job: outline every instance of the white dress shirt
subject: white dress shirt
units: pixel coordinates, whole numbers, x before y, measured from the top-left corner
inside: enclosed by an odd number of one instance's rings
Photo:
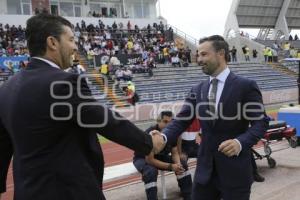
[[[228,67],[226,67],[220,74],[215,77],[210,76],[210,83],[212,79],[216,78],[218,81],[217,89],[216,100],[216,105],[215,103],[216,107],[216,111],[218,110],[218,106],[220,99],[221,96],[224,88],[225,82],[227,78],[230,73],[230,71]],[[240,141],[236,139],[233,139],[239,144],[240,148],[240,150],[237,155],[241,152],[242,148]],[[212,89],[212,85],[210,85],[209,89],[209,93],[210,93]]]
[[[216,111],[218,110],[218,106],[220,99],[221,96],[224,88],[225,82],[230,72],[229,68],[227,66],[220,74],[215,77],[210,76],[210,81],[211,83],[212,79],[216,78],[218,81],[217,89],[216,100]],[[210,84],[209,93],[211,93],[212,88],[212,84],[211,86]]]

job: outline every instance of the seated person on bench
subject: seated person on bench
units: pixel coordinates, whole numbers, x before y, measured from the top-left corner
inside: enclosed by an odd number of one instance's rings
[[[192,179],[188,167],[187,162],[180,161],[178,152],[177,147],[170,148],[170,146],[166,146],[159,154],[155,155],[151,154],[151,155],[145,157],[136,153],[136,151],[133,159],[133,163],[136,168],[142,175],[142,179],[145,185],[146,194],[148,200],[157,200],[157,184],[158,170],[163,170],[174,171],[177,177],[178,184],[180,188],[182,196],[184,200],[191,200]],[[171,111],[162,111],[159,115],[157,119],[157,124],[148,128],[145,132],[149,133],[153,130],[161,131],[172,119],[173,115]],[[169,154],[171,151],[171,157]]]
[[[188,158],[197,158],[197,154],[199,145],[201,140],[200,133],[200,129],[201,129],[199,120],[196,118],[195,118],[192,123],[187,129],[186,131],[182,133],[178,140],[177,146],[181,159],[188,160]]]

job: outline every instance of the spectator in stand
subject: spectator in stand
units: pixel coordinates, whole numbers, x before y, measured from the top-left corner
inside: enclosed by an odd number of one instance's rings
[[[298,40],[299,39],[297,34],[295,34],[294,40]]]
[[[123,73],[123,77],[125,81],[132,81],[132,74],[131,70],[129,70],[126,66]]]
[[[289,42],[285,42],[284,46],[283,47],[285,54],[285,58],[288,58],[290,55],[290,43]]]
[[[91,47],[87,53],[87,58],[90,66],[94,66],[94,58],[95,54],[93,50],[92,49]]]
[[[116,21],[114,21],[114,23],[112,25],[113,32],[117,32],[116,31],[118,27],[116,23]]]
[[[231,61],[233,62],[237,62],[237,57],[236,56],[237,50],[234,45],[230,51],[231,55]]]
[[[198,63],[199,52],[197,48],[195,55],[196,59],[196,63]]]
[[[278,54],[276,50],[275,49],[271,49],[272,51],[273,58],[273,62],[278,62]]]
[[[2,46],[2,44],[0,44],[0,57],[6,57],[6,51]]]
[[[163,49],[164,63],[167,64],[169,63],[169,50],[167,46],[163,48]]]
[[[71,67],[68,68],[64,71],[77,74],[81,75],[79,74],[84,74],[86,70],[85,69],[81,64],[80,66],[79,60],[73,60],[73,63],[70,64],[72,64]]]
[[[128,81],[127,85],[128,89],[132,91],[133,93],[137,90],[135,90],[135,86],[133,82],[132,81]]]
[[[273,56],[271,48],[268,48],[267,51],[268,58],[268,62],[270,62],[270,64],[273,60]]]
[[[24,61],[20,61],[19,64],[19,70],[27,68],[26,67],[26,65]]]
[[[250,50],[248,46],[246,44],[243,48],[242,46],[243,55],[244,53],[245,59],[246,61],[250,61]]]
[[[300,60],[300,48],[297,52],[297,58],[299,58]]]
[[[257,61],[257,55],[258,53],[256,49],[253,49],[252,53],[254,61]]]
[[[292,46],[291,45],[290,52],[290,57],[292,58],[296,58],[297,57],[297,53],[296,49]]]
[[[128,21],[127,25],[127,29],[129,32],[132,28],[131,22],[129,21]]]
[[[100,68],[100,73],[106,76],[110,75],[109,74],[108,66],[108,62],[106,62],[102,64]]]
[[[10,61],[9,60],[7,68],[10,73],[13,74],[15,73],[15,70],[12,62]]]
[[[171,58],[171,62],[173,67],[177,67],[175,66],[181,67],[180,58],[179,60],[178,53],[174,54],[173,54]]]
[[[110,69],[109,71],[113,73],[114,75],[114,73],[119,66],[121,65],[120,60],[114,55],[116,54],[113,54],[110,59],[109,63]]]
[[[191,49],[187,46],[185,50],[185,55],[187,59],[188,63],[191,63]]]
[[[292,41],[293,39],[292,35],[289,35],[289,41]]]
[[[268,62],[268,48],[265,46],[263,50],[264,61],[267,62]]]
[[[133,49],[134,43],[133,45],[132,39],[129,39],[126,45],[128,52],[128,54],[131,54]]]
[[[279,46],[275,40],[275,43],[273,43],[273,49],[275,49],[277,51],[280,49]]]
[[[121,22],[117,25],[119,25],[119,30],[123,30],[124,26],[122,22]]]
[[[123,71],[121,67],[120,67],[116,70],[115,75],[115,76],[118,82],[119,81],[124,80],[123,74],[124,76],[124,69]]]

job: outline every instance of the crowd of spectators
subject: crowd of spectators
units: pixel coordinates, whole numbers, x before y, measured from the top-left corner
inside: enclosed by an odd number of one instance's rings
[[[105,69],[108,64],[108,74],[114,74],[118,67],[118,65],[110,64],[111,60],[121,54],[128,55],[133,55],[137,54],[141,56],[132,59],[130,63],[121,63],[133,73],[148,73],[151,77],[153,74],[151,69],[155,68],[157,63],[171,63],[175,66],[187,66],[191,61],[191,51],[189,48],[185,48],[178,44],[174,41],[172,28],[166,26],[161,22],[158,24],[154,23],[153,25],[148,24],[146,27],[141,28],[137,25],[133,25],[129,20],[125,26],[123,23],[118,23],[114,22],[111,26],[104,24],[100,19],[97,25],[90,24],[88,25],[83,21],[79,24],[78,22],[74,27],[76,39],[80,47],[87,55],[90,64],[94,65],[94,57],[99,55],[103,56],[107,56],[107,59],[101,59],[101,66],[97,66]],[[105,74],[107,70],[104,70]]]
[[[12,26],[8,25],[9,24],[4,25],[0,23],[0,57],[16,56],[20,56],[27,55],[28,57],[28,53],[27,44],[25,38],[25,29],[20,26],[17,27],[13,25]]]
[[[10,57],[29,56],[29,53],[27,47],[27,43],[25,39],[25,29],[20,26],[17,27],[13,25],[11,27],[8,23],[4,25],[0,23],[0,57]],[[22,68],[26,66],[27,61],[22,61],[21,63],[20,61],[18,66],[12,66],[15,65],[11,62],[8,63],[6,67],[0,64],[0,72],[2,73],[7,72],[14,73]]]

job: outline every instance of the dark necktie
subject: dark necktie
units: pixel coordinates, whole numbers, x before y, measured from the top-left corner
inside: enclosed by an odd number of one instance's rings
[[[211,88],[208,99],[209,99],[209,111],[213,114],[217,113],[216,112],[216,103],[217,89],[218,81],[215,77],[213,80],[212,78],[210,85],[211,83]]]

